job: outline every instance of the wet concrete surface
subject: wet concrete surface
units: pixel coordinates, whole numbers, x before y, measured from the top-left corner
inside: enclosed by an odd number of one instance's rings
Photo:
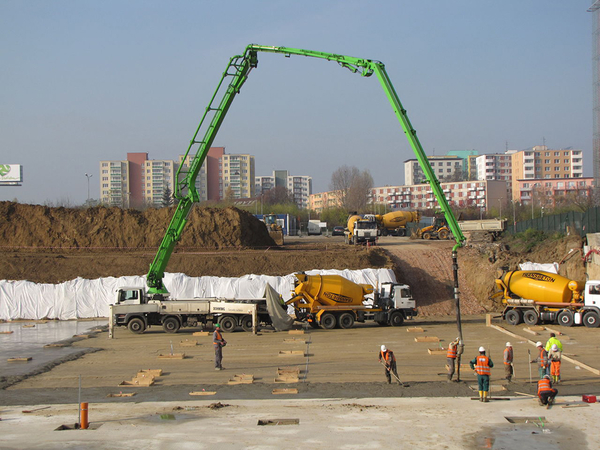
[[[57,360],[62,360],[70,355],[82,352],[81,348],[74,348],[69,345],[72,341],[86,338],[75,338],[76,335],[84,335],[94,329],[107,325],[107,319],[99,319],[97,320],[84,320],[62,321],[55,320],[41,321],[16,321],[0,323],[0,377],[16,377],[37,371]],[[28,361],[8,362],[8,358],[32,358]],[[64,347],[43,347],[47,344],[64,343]],[[8,335],[4,332],[13,332]]]

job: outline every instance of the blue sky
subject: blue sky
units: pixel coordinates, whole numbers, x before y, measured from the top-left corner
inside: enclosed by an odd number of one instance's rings
[[[550,147],[584,149],[587,176],[592,176],[592,13],[585,12],[593,0],[505,0],[407,1],[403,0],[287,1],[232,0],[228,1],[0,0],[0,164],[21,164],[25,167],[23,187],[0,187],[0,201],[17,199],[22,203],[81,204],[87,199],[87,173],[91,173],[91,198],[99,198],[99,160],[126,160],[126,152],[148,152],[151,159],[177,159],[185,150],[231,56],[241,53],[249,43],[310,49],[382,61],[427,154],[441,155],[452,150],[478,150],[480,154],[527,148],[544,143]],[[343,164],[369,170],[377,186],[401,184],[404,180],[403,161],[415,157],[376,78],[363,78],[324,60],[259,53],[259,64],[236,98],[213,145],[226,147],[227,153],[250,153],[256,156],[256,175],[270,175],[274,169],[287,169],[294,175],[312,175],[314,192],[328,190],[332,172]]]

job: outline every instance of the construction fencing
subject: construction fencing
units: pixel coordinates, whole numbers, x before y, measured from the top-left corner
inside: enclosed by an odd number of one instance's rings
[[[595,233],[600,232],[600,207],[589,208],[586,212],[572,212],[544,216],[530,220],[521,221],[514,224],[508,224],[505,232],[513,234],[523,232],[529,229],[541,230],[547,233],[559,232],[567,235],[576,234],[583,236],[589,233]]]

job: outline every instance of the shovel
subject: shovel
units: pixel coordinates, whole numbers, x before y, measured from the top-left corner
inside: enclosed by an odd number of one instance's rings
[[[403,387],[409,387],[409,384],[406,384],[401,381],[398,376],[397,376],[390,370],[389,369],[389,373],[394,376],[394,377],[402,386]],[[383,362],[379,361],[381,365],[382,364],[387,370],[387,367]]]
[[[33,413],[31,412],[47,409],[51,407],[49,406],[45,406],[47,407],[34,408],[36,409],[28,410],[23,410],[22,413]]]

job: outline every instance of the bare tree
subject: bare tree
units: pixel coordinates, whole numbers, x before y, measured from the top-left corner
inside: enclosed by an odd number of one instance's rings
[[[369,192],[373,185],[373,179],[368,170],[360,172],[358,168],[344,165],[337,169],[332,175],[330,189],[337,193],[339,201],[341,207],[349,211],[365,211],[369,198]]]

